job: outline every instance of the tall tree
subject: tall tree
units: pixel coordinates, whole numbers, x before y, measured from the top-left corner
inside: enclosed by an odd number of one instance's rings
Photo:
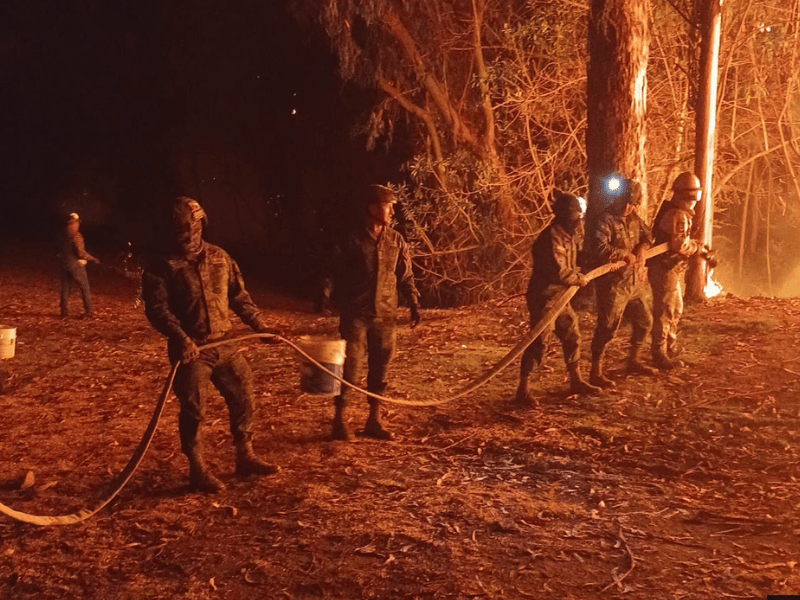
[[[698,0],[579,0],[570,3],[541,0],[293,0],[325,28],[344,79],[376,91],[373,111],[353,129],[375,148],[388,146],[400,132],[409,137],[414,155],[408,159],[404,204],[407,230],[427,297],[442,303],[469,301],[520,290],[527,276],[529,244],[550,219],[548,196],[554,185],[585,193],[591,180],[590,209],[592,216],[605,206],[598,192],[604,176],[616,172],[643,181],[651,215],[668,196],[676,173],[693,168],[699,56],[699,30],[694,8]],[[718,159],[714,162],[716,247],[739,256],[748,281],[757,282],[767,273],[786,277],[789,257],[800,252],[795,232],[800,220],[800,171],[795,166],[800,155],[799,0],[725,0],[727,18],[723,28],[718,108]],[[719,273],[725,285],[725,261]]]
[[[695,236],[705,244],[711,247],[713,230],[713,169],[715,154],[717,111],[717,90],[719,78],[718,68],[722,19],[722,8],[723,0],[699,0],[701,41],[699,94],[697,98],[696,119],[695,162],[694,171],[700,179],[704,192],[701,200],[697,206],[694,227]],[[706,262],[700,255],[691,259],[686,278],[686,296],[689,301],[699,301],[706,298],[707,279],[709,275]]]
[[[647,66],[650,40],[649,19],[650,9],[649,0],[591,0],[588,37],[589,59],[587,83],[587,119],[586,140],[589,178],[589,205],[588,218],[590,226],[599,212],[606,206],[609,196],[604,190],[604,185],[610,175],[617,174],[640,181],[645,199],[647,198],[645,150],[646,126]]]

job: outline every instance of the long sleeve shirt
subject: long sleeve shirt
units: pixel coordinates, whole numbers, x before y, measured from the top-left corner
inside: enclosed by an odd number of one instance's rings
[[[399,291],[413,307],[419,304],[419,293],[415,284],[408,245],[400,233],[386,226],[380,236],[375,239],[365,227],[347,237],[334,251],[324,285],[328,295],[332,292],[334,302],[344,315],[384,318],[394,318],[397,313]]]
[[[197,343],[223,338],[232,328],[229,313],[229,309],[238,315],[245,324],[258,332],[267,328],[258,308],[245,288],[242,275],[236,262],[221,248],[205,242],[203,251],[193,261],[179,256],[164,257],[154,260],[145,270],[142,277],[145,314],[155,329],[171,340],[180,340],[187,336]]]
[[[615,210],[607,210],[601,214],[594,232],[593,246],[597,265],[602,264],[621,261],[629,254],[635,254],[641,246],[649,247],[653,244],[654,238],[650,229],[644,221],[634,212],[626,216]],[[632,264],[605,276],[610,281],[626,281],[634,284],[646,280],[646,272],[642,272],[637,268],[637,264]]]
[[[534,294],[551,285],[571,286],[580,284],[581,271],[578,267],[578,252],[580,236],[570,234],[559,225],[552,222],[537,238],[532,247],[533,268],[528,288],[528,295]]]
[[[660,244],[666,242],[668,246],[668,253],[661,258],[663,265],[670,265],[674,268],[682,269],[686,268],[688,259],[702,250],[702,243],[697,240],[691,238],[691,232],[693,213],[676,207],[669,207],[660,216],[654,226],[655,243]]]
[[[70,267],[78,264],[78,260],[89,261],[97,260],[86,251],[84,239],[81,233],[78,231],[71,232],[66,228],[61,237],[60,243],[59,256],[61,261],[65,266]]]

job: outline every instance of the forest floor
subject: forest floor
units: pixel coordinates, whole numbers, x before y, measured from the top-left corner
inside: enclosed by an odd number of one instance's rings
[[[187,493],[187,463],[178,446],[176,400],[170,399],[148,455],[116,500],[91,519],[73,526],[42,528],[0,517],[0,598],[71,599],[553,599],[615,598],[650,599],[766,598],[768,594],[800,594],[800,299],[737,298],[724,296],[687,309],[682,325],[685,367],[658,377],[624,377],[627,325],[610,348],[609,366],[618,387],[595,398],[569,397],[561,350],[552,342],[541,380],[533,388],[540,404],[519,410],[510,401],[519,368],[515,364],[468,398],[434,407],[389,406],[387,424],[398,439],[381,443],[358,436],[350,443],[327,441],[332,410],[330,397],[301,394],[296,357],[286,345],[241,344],[254,372],[258,401],[256,451],[283,467],[275,477],[236,481],[225,405],[219,396],[210,405],[205,429],[208,460],[228,488],[215,496]],[[90,267],[97,319],[58,319],[57,275],[16,255],[0,263],[0,322],[17,328],[16,357],[2,362],[7,390],[0,398],[0,503],[35,514],[65,514],[92,504],[125,465],[147,424],[168,370],[164,342],[134,304],[135,285],[112,271]],[[403,311],[389,393],[402,398],[441,399],[495,363],[525,332],[528,324],[522,297],[460,309],[423,311],[423,324],[412,330]],[[291,337],[334,333],[337,319],[313,314],[308,303],[272,294],[250,283],[269,320]],[[353,431],[363,426],[368,406],[359,400],[348,412]],[[580,311],[585,355],[595,319],[590,311]],[[70,309],[79,315],[79,300],[73,295]]]

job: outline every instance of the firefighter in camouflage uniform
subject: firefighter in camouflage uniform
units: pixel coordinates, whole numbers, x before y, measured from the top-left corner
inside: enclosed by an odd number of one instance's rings
[[[329,313],[333,303],[340,311],[339,331],[346,344],[346,355],[342,376],[346,381],[361,386],[364,367],[367,366],[367,391],[382,395],[387,387],[387,369],[395,350],[398,291],[402,293],[410,306],[411,327],[420,323],[419,296],[415,283],[408,246],[401,234],[390,227],[394,213],[395,194],[389,187],[374,185],[369,188],[365,220],[335,249],[323,287],[321,306],[323,312]],[[366,436],[380,440],[389,440],[394,437],[381,423],[381,405],[378,399],[368,396],[369,414],[363,432]],[[346,386],[342,386],[341,394],[334,398],[335,413],[332,423],[332,439],[347,441],[351,436],[344,419],[344,410],[352,390]]]
[[[224,339],[233,328],[227,311],[232,310],[255,332],[278,334],[269,328],[246,290],[239,267],[223,249],[202,240],[203,227],[208,222],[205,213],[196,200],[180,196],[174,205],[172,219],[174,235],[172,251],[148,264],[143,274],[143,294],[146,316],[156,330],[168,338],[168,355],[171,362],[181,361],[174,380],[174,389],[180,403],[179,430],[182,451],[189,460],[189,489],[209,493],[219,492],[225,485],[209,471],[203,458],[201,430],[211,383],[219,390],[228,407],[231,431],[236,449],[236,474],[240,477],[275,474],[279,469],[256,456],[252,447],[254,415],[254,391],[250,366],[233,343],[199,351],[199,345]]]
[[[553,222],[539,234],[532,247],[533,268],[526,295],[531,327],[539,322],[551,304],[572,286],[586,286],[590,281],[579,269],[577,263],[578,250],[581,245],[585,202],[574,195],[554,190]],[[570,391],[574,394],[591,394],[599,392],[598,388],[584,381],[579,372],[580,354],[580,335],[578,317],[569,303],[557,317],[554,324],[555,333],[560,340],[570,380]],[[534,403],[528,392],[528,380],[532,371],[541,365],[548,339],[552,330],[552,325],[550,331],[546,331],[529,345],[522,355],[518,387],[514,398],[516,402],[524,405]]]
[[[598,278],[595,283],[597,306],[597,323],[591,345],[592,362],[589,382],[602,388],[613,387],[614,383],[605,376],[603,366],[603,357],[607,345],[615,336],[627,307],[632,329],[627,367],[628,373],[653,375],[656,371],[640,361],[641,347],[652,327],[652,294],[648,280],[644,254],[652,245],[653,237],[650,229],[638,214],[643,199],[640,185],[634,180],[622,180],[619,199],[604,210],[601,214],[594,232],[591,245],[595,261],[599,265],[614,262],[626,262],[624,267]]]
[[[671,370],[680,364],[675,358],[682,352],[677,342],[677,329],[683,310],[683,282],[689,259],[705,250],[701,241],[690,238],[695,205],[700,199],[702,191],[699,179],[691,171],[679,174],[673,183],[673,198],[659,211],[654,224],[655,244],[668,243],[668,252],[651,260],[649,275],[654,298],[653,353],[654,364],[661,370]]]

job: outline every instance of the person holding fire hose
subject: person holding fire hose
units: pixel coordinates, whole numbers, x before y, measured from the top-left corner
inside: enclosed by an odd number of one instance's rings
[[[225,485],[209,471],[203,458],[201,430],[211,383],[219,390],[228,407],[231,431],[236,449],[236,475],[242,478],[252,475],[264,476],[275,474],[280,468],[262,460],[253,452],[254,395],[252,375],[249,365],[233,343],[199,351],[198,346],[225,338],[233,328],[228,313],[229,308],[256,332],[278,334],[276,330],[270,329],[246,289],[237,263],[222,249],[203,240],[203,229],[207,222],[206,214],[197,201],[182,195],[175,200],[172,213],[172,249],[149,263],[145,269],[142,278],[145,314],[155,329],[168,338],[168,355],[171,362],[182,361],[174,379],[174,389],[180,403],[179,430],[182,451],[188,457],[190,490],[216,494]]]
[[[583,221],[586,205],[583,199],[556,189],[553,193],[554,201],[552,207],[555,219],[538,236],[532,247],[533,268],[526,294],[531,326],[536,325],[545,314],[550,304],[561,296],[571,286],[586,286],[590,280],[578,269],[577,258],[583,234]],[[555,320],[554,327],[556,335],[560,339],[569,376],[571,393],[592,395],[601,389],[586,382],[579,373],[580,353],[580,335],[578,318],[572,307],[568,304]],[[518,387],[513,400],[522,405],[534,404],[528,392],[528,380],[532,371],[541,365],[548,338],[553,327],[535,339],[522,354]]]
[[[395,350],[398,291],[402,292],[409,304],[411,327],[420,323],[419,292],[416,288],[408,246],[401,234],[391,227],[396,196],[391,188],[374,184],[368,191],[365,219],[336,249],[324,281],[320,305],[321,311],[330,315],[333,299],[340,313],[339,331],[346,344],[346,356],[343,369],[344,380],[360,386],[365,362],[367,366],[367,391],[382,395],[387,387],[387,369]],[[335,413],[332,423],[332,440],[350,441],[351,435],[343,417],[348,397],[353,393],[348,386],[343,386],[340,394],[334,398]],[[368,396],[369,414],[363,432],[366,436],[379,440],[391,440],[394,436],[382,425],[380,400]]]
[[[654,320],[652,334],[654,363],[660,370],[670,370],[681,364],[676,358],[681,352],[677,339],[678,324],[683,312],[683,282],[689,259],[698,254],[705,254],[710,264],[716,261],[709,255],[710,251],[701,241],[691,238],[692,222],[696,203],[700,200],[702,192],[699,178],[691,172],[683,172],[677,176],[672,185],[673,195],[671,201],[660,210],[654,222],[655,244],[668,243],[668,252],[651,260],[649,272],[654,301]]]
[[[68,316],[68,305],[70,290],[73,283],[77,285],[82,295],[84,310],[83,318],[91,318],[93,314],[93,307],[88,277],[85,266],[87,262],[100,263],[98,259],[87,252],[85,246],[84,239],[80,231],[80,216],[75,212],[69,214],[65,227],[60,239],[59,259],[61,288],[60,293],[60,317],[65,320]]]
[[[592,362],[589,383],[602,388],[614,387],[614,383],[604,375],[603,358],[606,346],[615,336],[627,307],[632,327],[632,331],[627,366],[627,373],[653,375],[656,371],[640,361],[641,347],[653,325],[652,306],[653,302],[651,289],[648,280],[644,254],[653,243],[654,239],[650,229],[637,212],[642,203],[642,190],[638,182],[629,179],[623,180],[611,179],[619,184],[617,201],[612,203],[601,213],[592,237],[591,248],[597,265],[624,261],[626,266],[597,279],[595,286],[597,303],[597,322],[591,345]]]

